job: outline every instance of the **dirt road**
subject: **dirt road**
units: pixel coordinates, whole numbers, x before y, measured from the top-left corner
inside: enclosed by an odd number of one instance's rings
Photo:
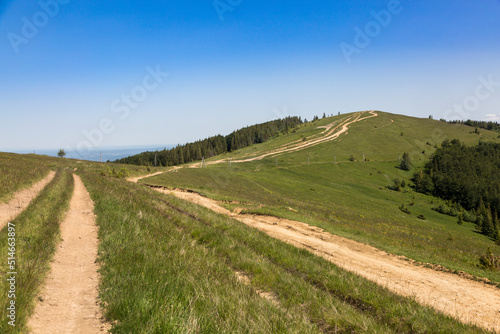
[[[155,176],[156,175],[164,173],[162,172],[158,172],[144,176],[140,176],[136,177],[127,178],[128,181],[135,183],[137,183],[139,180],[144,178],[147,177]]]
[[[242,159],[232,160],[231,163],[236,163],[249,162],[263,159],[267,157],[274,157],[286,153],[302,150],[316,145],[334,140],[348,131],[350,125],[354,123],[378,116],[377,112],[373,111],[358,112],[351,115],[336,123],[321,127],[326,129],[318,135],[304,141],[301,140],[289,143],[267,153],[258,156]],[[221,160],[206,162],[205,165],[210,165],[228,162],[227,158]],[[192,168],[200,166],[200,162],[189,166]],[[367,114],[370,116],[361,117]]]
[[[97,257],[98,241],[97,228],[93,211],[93,203],[81,179],[74,174],[75,189],[66,218],[61,224],[61,236],[62,240],[57,249],[44,290],[36,305],[34,313],[28,323],[31,333],[80,333],[84,334],[99,333],[105,333],[111,327],[103,322],[98,296],[99,275],[96,261]]]
[[[500,333],[500,289],[478,282],[466,279],[450,273],[441,272],[419,266],[414,265],[409,262],[367,245],[333,235],[319,228],[299,222],[273,217],[249,215],[233,213],[222,207],[215,201],[204,197],[198,194],[179,190],[171,190],[160,188],[154,188],[163,193],[172,194],[180,198],[206,207],[216,212],[230,216],[273,237],[298,247],[306,249],[317,255],[322,257],[349,271],[366,278],[400,295],[415,298],[417,302],[431,307],[443,313],[454,317],[465,323],[471,323]]]
[[[0,229],[2,229],[7,223],[15,218],[19,214],[27,208],[30,203],[38,194],[55,176],[55,172],[51,171],[46,177],[32,186],[31,188],[22,190],[18,192],[14,195],[14,198],[7,203],[0,204]]]

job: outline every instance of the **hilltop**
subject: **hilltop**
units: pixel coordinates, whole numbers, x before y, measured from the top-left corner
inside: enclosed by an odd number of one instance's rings
[[[140,181],[148,184],[195,191],[207,197],[221,201],[228,210],[246,213],[271,215],[308,223],[322,228],[329,232],[366,243],[394,254],[402,255],[420,262],[445,266],[451,270],[464,271],[500,282],[500,274],[478,268],[478,259],[494,242],[485,236],[477,234],[475,225],[471,223],[457,225],[456,218],[438,213],[434,208],[448,205],[444,200],[416,192],[410,187],[413,174],[421,169],[444,140],[459,139],[462,143],[472,146],[482,141],[500,142],[499,133],[481,129],[478,134],[473,127],[376,111],[333,116],[302,124],[288,134],[283,134],[267,142],[209,158],[202,167],[200,163],[185,165],[192,168],[182,168]],[[409,172],[399,169],[400,160],[405,152],[409,153],[413,168]],[[395,179],[407,186],[398,191],[391,190]],[[494,247],[497,256],[500,251]]]
[[[322,118],[316,117],[312,122],[303,122],[300,117],[290,117],[286,119],[259,124],[235,131],[226,137],[219,135],[192,143],[180,145],[170,150],[143,153],[115,161],[119,163],[129,163],[139,165],[154,165],[155,154],[157,158],[157,165],[172,166],[198,161],[218,161],[222,159],[237,161],[243,158],[247,160],[261,155],[276,156],[273,152],[285,146],[302,141],[304,144],[312,140],[315,148],[306,152],[311,161],[328,161],[337,158],[335,162],[346,161],[352,156],[357,160],[362,160],[364,154],[366,160],[397,160],[403,152],[411,153],[413,160],[418,161],[429,157],[437,146],[445,139],[457,139],[468,145],[474,145],[482,141],[498,141],[499,133],[482,129],[478,131],[473,127],[461,123],[452,124],[431,119],[423,119],[377,111],[373,111],[377,116],[362,122],[353,122],[346,133],[342,133],[332,145],[314,142],[314,138],[319,138],[331,129],[359,113],[354,113]],[[244,143],[236,145],[234,143],[235,138],[245,138]],[[291,158],[299,158],[300,154]]]
[[[32,316],[36,305],[50,308],[56,296],[71,295],[71,283],[41,294],[44,284],[54,287],[48,273],[57,250],[72,250],[64,245],[73,237],[85,247],[91,241],[59,227],[73,221],[72,194],[90,194],[89,207],[81,208],[80,216],[89,218],[99,229],[92,242],[98,245],[97,257],[76,257],[93,265],[98,264],[101,277],[98,294],[85,283],[78,286],[98,297],[93,306],[102,305],[103,319],[92,319],[115,332],[284,332],[288,333],[369,332],[377,333],[426,332],[483,333],[485,329],[500,330],[498,314],[500,272],[479,266],[480,258],[489,248],[491,256],[500,257],[499,247],[468,221],[458,225],[456,217],[439,213],[435,207],[447,207],[447,201],[417,192],[411,186],[413,173],[421,169],[445,139],[456,139],[472,147],[482,141],[499,142],[498,133],[426,119],[420,119],[374,111],[366,111],[300,122],[291,127],[276,127],[262,142],[208,157],[205,161],[161,168],[0,153],[0,201],[7,207],[19,207],[19,195],[27,188],[40,188],[41,180],[49,183],[37,196],[12,222],[16,228],[19,269],[17,279],[28,287],[19,290],[17,328],[35,327]],[[6,312],[8,284],[1,283],[4,320],[0,327],[5,332],[10,332]],[[7,254],[9,230],[3,228],[0,249]],[[399,169],[400,159],[409,156],[412,162],[410,171]],[[6,261],[1,270],[8,272]]]

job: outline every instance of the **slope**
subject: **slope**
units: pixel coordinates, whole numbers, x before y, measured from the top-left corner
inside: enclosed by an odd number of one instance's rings
[[[396,177],[408,183],[414,171],[425,162],[442,140],[457,138],[469,145],[477,144],[481,140],[498,141],[498,133],[483,131],[478,135],[474,133],[474,129],[463,125],[453,125],[429,119],[420,119],[376,111],[378,115],[349,125],[348,130],[335,139],[299,150],[279,153],[277,157],[269,155],[259,160],[255,159],[299,141],[306,142],[321,137],[326,127],[334,127],[353,115],[342,115],[303,125],[294,133],[281,136],[275,140],[211,159],[218,164],[207,163],[207,168],[185,168],[140,181],[154,185],[193,190],[203,195],[222,202],[226,209],[236,212],[271,215],[303,222],[322,228],[328,232],[366,243],[390,253],[405,256],[420,262],[444,267],[452,271],[462,271],[500,283],[500,273],[481,269],[477,266],[479,257],[491,246],[497,256],[500,252],[491,240],[474,232],[476,227],[471,224],[457,225],[455,218],[442,215],[431,209],[443,202],[438,199],[417,193],[407,186],[400,192],[388,189]],[[408,151],[415,166],[412,171],[403,171],[397,168],[399,156]],[[398,209],[403,205],[409,209],[410,216]],[[234,162],[249,159],[255,160],[239,163]]]

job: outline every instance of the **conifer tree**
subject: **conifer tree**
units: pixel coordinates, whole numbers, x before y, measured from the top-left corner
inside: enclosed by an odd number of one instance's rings
[[[410,158],[409,153],[405,152],[403,155],[403,157],[399,167],[401,169],[407,171],[411,170],[412,166],[412,164]]]

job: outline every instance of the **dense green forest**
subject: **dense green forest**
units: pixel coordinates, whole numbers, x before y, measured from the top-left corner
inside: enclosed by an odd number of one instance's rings
[[[446,122],[450,124],[459,124],[466,125],[472,127],[484,129],[494,131],[500,132],[500,124],[496,122],[490,121],[475,121],[471,120],[463,121],[459,120],[447,121],[442,119],[441,121]]]
[[[303,123],[300,117],[288,117],[272,121],[243,128],[232,133],[226,136],[219,135],[183,145],[179,145],[172,149],[153,152],[145,152],[132,156],[117,160],[114,162],[119,163],[150,166],[155,164],[155,156],[157,166],[173,166],[200,160],[246,147],[251,145],[265,142],[281,134],[287,133]]]
[[[495,239],[500,242],[500,225],[499,221],[500,209],[500,144],[481,142],[477,146],[469,147],[455,139],[451,141],[445,140],[433,155],[430,161],[426,163],[424,170],[415,173],[412,180],[417,191],[430,194],[447,200],[451,203],[450,208],[437,207],[438,211],[459,217],[459,223],[464,220],[475,222],[478,228],[482,233]]]

